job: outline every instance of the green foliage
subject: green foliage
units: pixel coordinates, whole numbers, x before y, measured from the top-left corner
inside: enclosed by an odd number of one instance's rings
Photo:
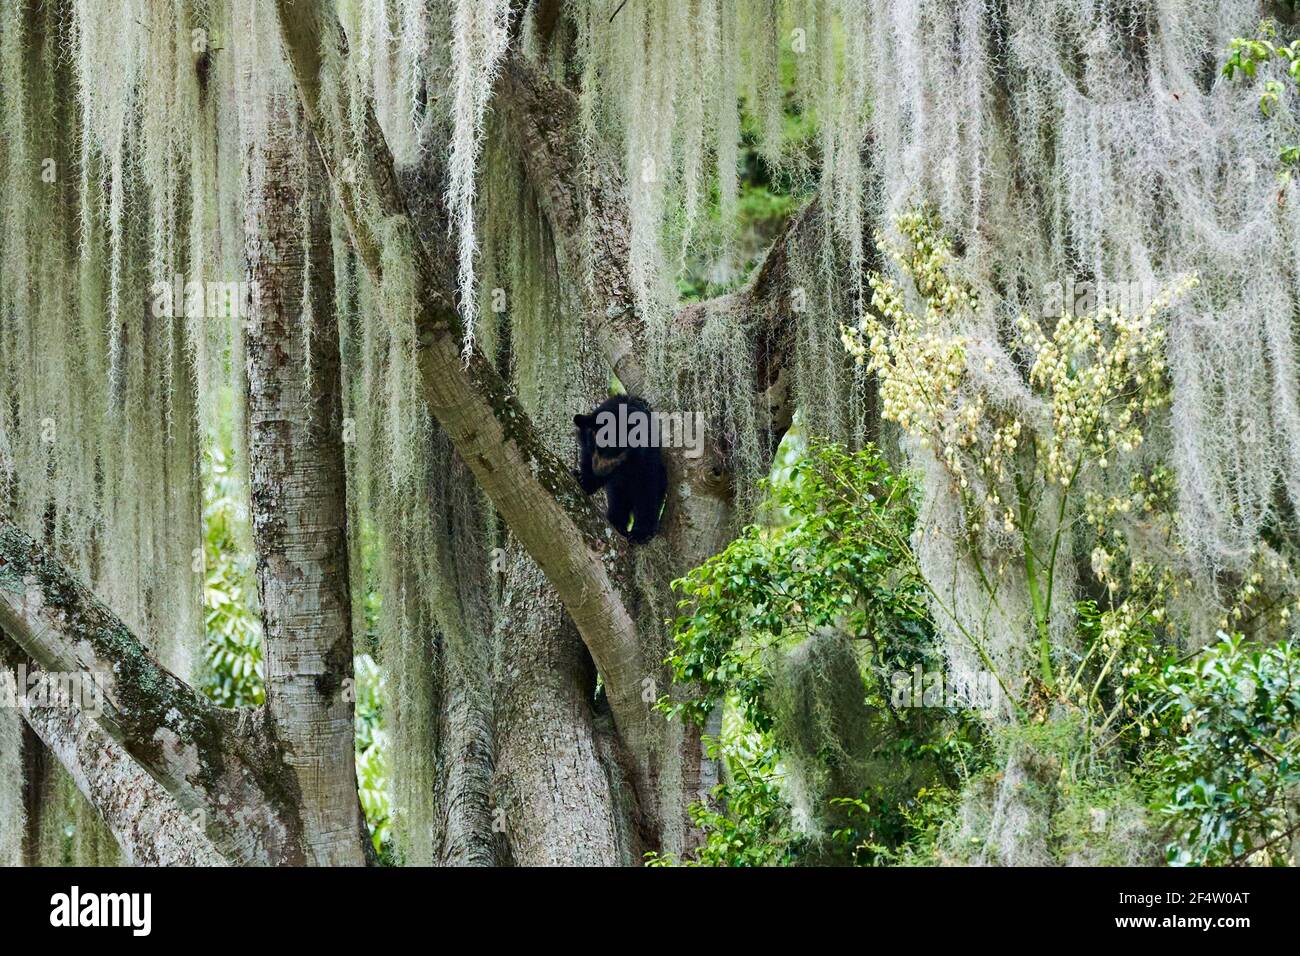
[[[793,862],[798,838],[792,828],[790,808],[779,787],[779,754],[760,733],[729,737],[726,743],[711,739],[706,741],[708,756],[723,763],[729,780],[715,787],[712,792],[713,806],[697,803],[690,808],[691,820],[706,833],[706,842],[693,856],[683,860],[651,853],[646,860],[647,866],[715,866],[746,867],[780,865]]]
[[[912,799],[899,803],[874,802],[867,798],[832,798],[831,803],[848,809],[849,824],[834,830],[832,838],[847,848],[853,865],[890,865],[906,863],[930,855],[940,839],[943,827],[952,817],[958,803],[958,790],[947,786],[921,787]]]
[[[252,554],[242,544],[248,540],[248,515],[242,497],[243,489],[233,473],[228,445],[216,440],[210,442],[204,457],[204,542],[203,565],[206,644],[203,655],[208,669],[202,681],[202,691],[223,707],[257,706],[265,701],[260,624],[256,611],[256,592]]]
[[[1121,791],[1130,784],[1147,794],[1151,807],[1171,824],[1179,839],[1167,847],[1167,860],[1174,865],[1215,865],[1241,862],[1264,850],[1256,859],[1285,857],[1297,807],[1296,737],[1300,688],[1293,682],[1298,658],[1292,641],[1275,636],[1286,626],[1293,596],[1275,594],[1262,572],[1248,574],[1224,619],[1249,630],[1254,639],[1236,632],[1188,657],[1178,657],[1179,636],[1164,610],[1167,574],[1156,580],[1147,570],[1129,578],[1126,599],[1103,612],[1091,600],[1078,604],[1078,624],[1087,647],[1070,695],[1086,727],[1083,765],[1076,764],[1078,786],[1095,786],[1099,777],[1111,776]],[[1286,567],[1286,562],[1276,558],[1257,563],[1262,567]]]
[[[1273,119],[1284,119],[1284,103],[1289,85],[1293,92],[1300,89],[1300,39],[1287,44],[1277,42],[1278,28],[1276,21],[1266,20],[1261,23],[1255,38],[1234,38],[1231,43],[1229,56],[1223,68],[1223,75],[1230,80],[1237,79],[1239,75],[1250,81],[1255,80],[1260,72],[1275,63],[1280,67],[1284,80],[1270,77],[1262,84],[1258,107],[1264,116]],[[1288,172],[1300,167],[1300,143],[1287,141],[1279,149],[1279,159]],[[1285,136],[1289,139],[1298,134],[1294,122],[1285,121]]]
[[[761,696],[767,681],[760,659],[762,650],[791,645],[825,627],[833,627],[888,651],[878,665],[892,669],[910,669],[916,655],[906,650],[928,645],[931,633],[925,606],[925,591],[906,541],[916,516],[912,488],[907,478],[893,474],[873,447],[851,453],[835,445],[814,442],[807,455],[791,467],[788,481],[767,485],[770,507],[786,511],[793,522],[776,533],[751,525],[721,553],[673,584],[684,595],[678,607],[688,611],[674,623],[675,653],[668,659],[677,682],[698,687],[701,693],[695,700],[663,703],[669,714],[684,714],[701,723],[720,700],[736,694],[747,718],[761,732],[772,726]]]
[[[688,863],[695,865],[768,865],[825,862],[876,864],[894,859],[910,841],[932,839],[942,807],[950,804],[954,785],[979,759],[978,723],[951,707],[899,708],[891,699],[891,675],[914,667],[942,667],[926,605],[928,593],[907,542],[915,520],[914,489],[908,477],[893,473],[873,447],[853,452],[816,439],[765,486],[768,494],[762,513],[785,521],[769,527],[750,526],[720,554],[673,584],[683,595],[674,631],[675,649],[669,660],[676,682],[697,691],[692,699],[660,701],[663,711],[703,723],[716,706],[725,707],[722,735],[710,745],[725,767],[725,781],[691,811],[707,842]],[[818,818],[796,826],[789,788],[793,774],[815,801],[808,811]],[[816,836],[823,822],[830,830],[829,840]],[[844,687],[856,675],[858,687]]]
[[[1177,657],[1160,608],[1125,615],[1123,609],[1137,603],[1131,599],[1112,612],[1100,612],[1090,601],[1079,604],[1080,631],[1089,643],[1084,662],[1093,661],[1076,706],[1063,712],[1069,716],[1036,728],[1035,750],[1054,754],[1062,764],[1053,824],[1062,857],[1081,851],[1092,863],[1147,863],[1163,830],[1166,858],[1171,865],[1219,865],[1289,861],[1290,841],[1300,825],[1300,773],[1296,765],[1300,724],[1300,655],[1292,642],[1263,643],[1232,634],[1190,656]]]
[[[1153,731],[1166,732],[1158,726],[1157,711],[1163,702],[1162,672],[1175,662],[1176,635],[1169,625],[1157,592],[1146,591],[1146,601],[1139,596],[1146,589],[1140,589],[1104,611],[1091,599],[1076,603],[1077,626],[1085,646],[1079,666],[1062,696],[1078,707],[1084,718],[1090,757],[1114,746],[1131,761],[1140,760]]]
[[[375,850],[382,864],[392,864],[394,851],[391,832],[391,806],[387,752],[389,743],[388,735],[383,728],[385,685],[381,669],[368,654],[357,655],[354,661],[356,695],[355,708],[357,781],[360,799]]]
[[[1160,759],[1158,773],[1168,784],[1170,792],[1159,809],[1180,826],[1183,842],[1168,847],[1169,862],[1178,865],[1217,865],[1284,858],[1300,823],[1296,818],[1300,781],[1300,652],[1291,641],[1268,646],[1246,641],[1239,635],[1226,636],[1187,662],[1167,667],[1161,679],[1167,698],[1159,716],[1164,723],[1176,726],[1183,732]]]

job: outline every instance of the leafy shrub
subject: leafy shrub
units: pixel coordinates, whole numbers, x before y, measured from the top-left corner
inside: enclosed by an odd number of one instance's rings
[[[662,702],[669,715],[685,714],[701,724],[719,701],[735,694],[748,721],[762,732],[771,728],[771,716],[762,699],[769,678],[760,658],[762,649],[792,646],[827,626],[872,643],[881,673],[910,669],[918,660],[927,660],[933,637],[925,605],[925,589],[907,542],[915,516],[912,487],[906,478],[893,474],[874,448],[851,453],[834,444],[814,443],[806,456],[791,466],[789,480],[769,486],[769,508],[782,510],[793,518],[788,526],[772,531],[751,525],[723,551],[673,584],[684,595],[678,606],[688,612],[674,622],[675,651],[668,661],[678,682],[698,688],[700,695],[690,701]]]
[[[815,440],[778,481],[768,483],[764,514],[788,519],[784,526],[749,526],[727,549],[673,584],[683,594],[670,663],[677,683],[695,690],[695,697],[659,702],[665,712],[703,723],[716,706],[726,707],[721,737],[712,744],[727,773],[707,804],[694,807],[693,818],[706,833],[706,845],[688,862],[698,865],[765,865],[796,862],[882,863],[899,846],[932,826],[933,796],[956,782],[960,762],[971,759],[978,736],[977,722],[954,709],[897,707],[891,697],[893,674],[943,666],[927,611],[928,591],[908,543],[915,517],[913,486],[906,477],[892,472],[873,447],[856,452]]]
[[[1300,825],[1297,817],[1300,776],[1300,652],[1291,641],[1263,647],[1234,634],[1203,650],[1191,660],[1168,668],[1162,678],[1167,697],[1162,716],[1167,723],[1177,723],[1182,732],[1167,754],[1161,756],[1159,771],[1170,790],[1160,809],[1181,828],[1182,841],[1168,847],[1169,862],[1176,865],[1216,865],[1284,858]]]
[[[355,702],[356,760],[359,796],[375,850],[382,863],[392,863],[393,847],[391,832],[391,807],[387,753],[389,741],[383,725],[385,687],[382,672],[370,655],[356,655],[354,663],[356,696]]]
[[[790,808],[779,787],[779,753],[759,734],[730,734],[721,739],[706,740],[708,756],[723,763],[728,780],[712,789],[712,804],[696,803],[690,809],[691,820],[706,834],[706,842],[694,855],[683,860],[651,853],[646,865],[659,867],[672,865],[747,867],[789,864],[794,861],[799,838],[793,829]]]

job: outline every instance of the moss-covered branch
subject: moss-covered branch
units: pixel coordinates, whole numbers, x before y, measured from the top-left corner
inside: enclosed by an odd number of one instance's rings
[[[580,282],[588,317],[610,368],[628,390],[661,405],[644,368],[644,324],[637,312],[634,292],[630,283],[630,228],[622,176],[614,157],[593,153],[581,130],[577,96],[520,53],[509,58],[502,73],[502,108],[508,110],[523,147],[520,151],[530,184],[538,196],[570,275]],[[771,438],[771,454],[794,414],[787,367],[794,354],[796,312],[792,306],[794,285],[791,255],[822,241],[823,216],[820,199],[815,198],[787,224],[746,286],[731,294],[680,308],[673,323],[683,336],[696,335],[710,314],[723,310],[747,316],[755,324],[756,412]]]
[[[257,730],[261,714],[223,712],[199,696],[193,688],[158,664],[131,631],[51,554],[6,517],[0,515],[0,630],[43,670],[61,675],[80,675],[94,689],[94,707],[82,711],[189,811],[229,862],[252,864],[301,862],[302,852],[296,798],[276,745]]]
[[[208,837],[198,829],[199,816],[185,812],[170,794],[139,765],[117,742],[109,738],[89,717],[76,708],[34,701],[25,695],[20,702],[22,716],[67,772],[81,793],[96,807],[122,850],[123,861],[131,865],[162,866],[220,866],[226,863]],[[39,681],[46,676],[37,671],[26,672]]]
[[[592,153],[581,135],[577,97],[520,53],[509,57],[502,74],[502,108],[508,110],[515,132],[521,139],[525,172],[547,218],[569,275],[579,282],[589,320],[612,371],[630,393],[642,395],[658,405],[644,367],[643,325],[636,311],[635,295],[630,282],[630,230],[620,172],[611,157]]]

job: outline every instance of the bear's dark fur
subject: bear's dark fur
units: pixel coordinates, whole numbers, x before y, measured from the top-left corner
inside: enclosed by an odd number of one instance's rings
[[[574,415],[574,423],[578,431],[579,467],[574,473],[585,493],[590,495],[603,487],[606,492],[608,520],[615,529],[635,543],[643,543],[651,539],[658,530],[659,519],[667,488],[667,474],[660,447],[654,443],[650,405],[635,396],[613,396],[601,403],[588,415]]]

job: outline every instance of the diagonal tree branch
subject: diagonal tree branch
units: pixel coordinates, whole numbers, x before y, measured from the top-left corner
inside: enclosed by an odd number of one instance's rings
[[[603,676],[616,724],[632,752],[645,762],[644,734],[651,715],[641,696],[643,669],[636,627],[616,582],[629,574],[629,549],[588,502],[565,466],[540,440],[527,416],[489,361],[476,350],[462,362],[460,320],[453,302],[439,289],[432,263],[416,235],[395,175],[392,156],[370,104],[339,103],[332,113],[324,96],[327,60],[343,53],[344,38],[332,9],[322,4],[275,0],[281,35],[309,125],[317,141],[358,256],[374,281],[382,281],[384,251],[402,250],[415,274],[419,360],[427,405],[493,504],[554,587]],[[345,99],[350,95],[340,77],[330,77],[329,95]],[[362,129],[339,128],[348,116],[364,116]]]
[[[302,862],[303,855],[293,778],[284,773],[281,750],[256,728],[259,712],[220,711],[157,662],[121,622],[41,546],[6,517],[0,515],[0,629],[42,669],[51,673],[84,675],[99,686],[101,711],[94,723],[172,794],[185,811],[201,811],[205,831],[218,849],[231,863]]]
[[[620,172],[609,157],[591,153],[580,133],[577,97],[518,52],[509,56],[502,71],[502,93],[497,99],[513,120],[512,124],[523,145],[525,173],[540,202],[571,276],[579,277],[589,320],[610,368],[628,391],[661,406],[660,396],[654,395],[641,358],[645,353],[642,326],[630,281],[630,230]]]
[[[644,326],[630,284],[630,232],[622,173],[612,157],[594,151],[581,133],[577,95],[520,52],[508,56],[500,82],[503,94],[497,98],[521,141],[525,172],[548,220],[566,271],[579,282],[589,323],[609,365],[627,389],[662,407],[665,397],[657,395],[644,365]],[[753,325],[756,417],[767,443],[765,451],[770,458],[793,419],[794,399],[790,385],[796,335],[791,254],[821,241],[823,224],[821,202],[816,198],[789,221],[745,286],[727,295],[681,307],[672,321],[681,337],[695,336],[711,315],[725,311],[745,317]],[[674,475],[667,526],[685,560],[698,563],[725,544],[733,493],[725,449],[714,447],[703,457],[692,459],[670,451],[668,457]]]
[[[113,834],[128,865],[163,866],[220,866],[226,863],[195,821],[156,780],[149,776],[137,762],[75,706],[33,700],[30,694],[18,693],[20,713],[38,737],[70,775],[78,790],[94,805]],[[22,658],[24,676],[40,682],[49,676],[28,664],[25,656],[10,644],[0,645],[0,657]]]

